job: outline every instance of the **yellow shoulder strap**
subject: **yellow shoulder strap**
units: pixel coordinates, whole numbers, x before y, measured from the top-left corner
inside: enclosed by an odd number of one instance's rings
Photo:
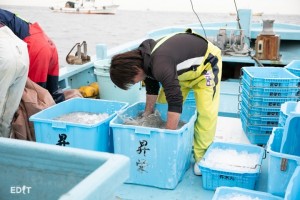
[[[154,47],[151,52],[151,54],[164,42],[173,36],[180,33],[189,33],[197,36],[202,38],[206,40],[205,38],[198,34],[194,32],[191,28],[187,28],[185,32],[181,32],[173,33],[169,35],[166,36],[159,41]]]
[[[173,36],[181,32],[176,32],[178,33],[169,34],[171,35],[166,36],[159,41],[154,47],[151,52],[151,54],[164,42]]]

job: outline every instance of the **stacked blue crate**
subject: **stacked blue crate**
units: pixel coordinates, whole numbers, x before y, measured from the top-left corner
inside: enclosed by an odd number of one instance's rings
[[[284,68],[276,67],[243,67],[242,70],[240,101],[240,116],[242,123],[243,130],[252,144],[257,144],[262,145],[266,144],[272,131],[273,127],[277,127],[278,125],[281,104],[288,101],[297,101],[299,98],[299,86],[300,78],[296,76]]]

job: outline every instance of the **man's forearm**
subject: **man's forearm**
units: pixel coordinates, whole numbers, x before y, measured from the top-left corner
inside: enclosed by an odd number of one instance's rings
[[[144,113],[145,117],[146,116],[154,112],[154,109],[155,105],[158,95],[146,95],[146,105]]]
[[[167,118],[166,129],[170,129],[173,130],[177,129],[177,128],[179,121],[180,117],[180,113],[172,112],[168,112]]]

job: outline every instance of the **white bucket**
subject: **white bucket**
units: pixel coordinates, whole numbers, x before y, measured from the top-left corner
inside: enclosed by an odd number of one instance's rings
[[[95,73],[97,77],[97,81],[99,85],[100,95],[100,99],[113,100],[125,102],[127,102],[130,104],[140,101],[141,93],[141,84],[136,84],[132,86],[131,87],[131,88],[127,90],[123,90],[119,88],[111,81],[109,73],[105,72],[101,72],[100,70],[96,70],[96,68],[95,67],[94,73]]]
[[[98,60],[94,61],[94,63],[95,71],[99,72],[108,73],[109,71],[109,70],[111,59],[105,59],[101,60]]]

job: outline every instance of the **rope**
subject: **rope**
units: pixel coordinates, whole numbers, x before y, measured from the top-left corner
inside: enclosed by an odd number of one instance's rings
[[[207,36],[205,30],[201,21],[199,17],[195,11],[193,5],[192,0],[190,0],[191,6],[194,13],[198,19],[198,21],[199,21],[204,33],[206,40],[207,38]]]

